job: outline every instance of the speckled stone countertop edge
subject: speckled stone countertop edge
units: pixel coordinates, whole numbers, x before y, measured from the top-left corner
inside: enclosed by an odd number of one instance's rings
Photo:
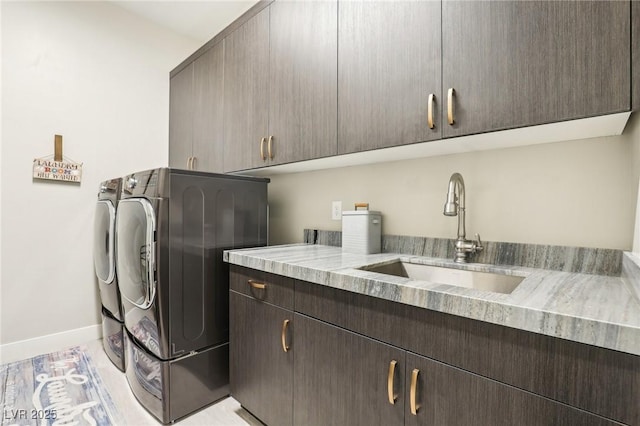
[[[224,260],[230,263],[317,284],[445,313],[628,353],[640,355],[640,305],[635,300],[622,306],[618,303],[599,306],[598,301],[574,291],[588,281],[593,285],[607,285],[614,290],[616,296],[629,299],[629,283],[622,278],[569,273],[520,267],[474,264],[459,266],[446,259],[428,258],[390,253],[371,255],[344,255],[339,248],[304,244],[225,251]],[[518,275],[527,277],[511,295],[495,293],[420,281],[380,274],[358,269],[368,265],[400,259],[424,260],[428,264]],[[553,299],[555,294],[567,293],[572,290],[574,299],[576,313],[560,312],[543,298]],[[579,313],[584,305],[590,306],[594,312]],[[624,309],[616,316],[606,310],[615,309]]]

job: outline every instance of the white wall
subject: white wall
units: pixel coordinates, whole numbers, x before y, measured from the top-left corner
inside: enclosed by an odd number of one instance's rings
[[[169,32],[107,2],[2,2],[2,87],[1,226],[1,311],[0,345],[99,323],[99,299],[92,258],[93,216],[97,189],[102,180],[139,170],[166,165],[168,160],[169,71],[200,46],[199,42]],[[64,135],[64,156],[83,163],[83,179],[80,185],[31,180],[33,158],[52,154],[54,133]]]
[[[285,175],[273,175],[269,190],[271,222],[270,236],[273,244],[302,241],[304,228],[341,230],[341,221],[331,221],[331,200],[343,201],[343,210],[353,210],[353,202],[368,201],[372,210],[380,210],[383,214],[383,233],[388,234],[456,238],[457,218],[445,217],[442,213],[449,177],[454,172],[460,172],[466,181],[467,233],[471,238],[478,231],[484,240],[623,249],[631,250],[640,170],[640,118],[636,112],[631,117],[623,135],[479,152]]]

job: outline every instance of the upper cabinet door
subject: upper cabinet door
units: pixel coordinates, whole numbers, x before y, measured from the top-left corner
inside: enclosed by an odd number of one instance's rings
[[[193,126],[193,115],[194,111],[193,96],[193,92],[194,66],[191,64],[170,79],[170,104],[169,127],[169,166],[174,168],[187,169],[189,164],[189,158],[192,154]]]
[[[224,42],[217,44],[194,61],[194,95],[195,109],[193,115],[193,169],[211,172],[223,172],[223,110],[224,80],[223,76]]]
[[[443,67],[443,96],[447,97],[449,89],[453,89],[453,125],[448,124],[448,106],[443,103],[444,137],[492,131],[630,110],[630,2],[613,1],[444,1],[442,7]]]
[[[272,153],[271,165],[335,155],[337,151],[336,133],[337,109],[337,1],[320,1],[298,2],[274,2],[270,7],[270,68],[269,134],[272,138],[271,145]]]
[[[379,2],[361,1],[341,2],[339,7],[338,52],[338,151],[342,154],[404,144],[433,140],[441,137],[440,115],[437,110],[441,103],[441,3],[430,1]],[[429,95],[433,95],[431,121],[429,115]],[[433,129],[428,125],[433,121]]]
[[[224,69],[224,171],[234,171],[260,167],[266,165],[267,153],[266,143],[264,143],[261,157],[261,140],[268,138],[269,92],[269,8],[266,8],[225,38]]]

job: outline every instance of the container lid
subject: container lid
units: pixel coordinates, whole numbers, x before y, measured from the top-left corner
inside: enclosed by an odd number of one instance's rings
[[[368,215],[372,215],[381,216],[381,213],[378,211],[370,211],[369,208],[369,203],[362,202],[358,202],[354,204],[354,210],[352,211],[343,211],[342,214],[343,216]],[[358,210],[359,208],[363,208],[365,210]]]

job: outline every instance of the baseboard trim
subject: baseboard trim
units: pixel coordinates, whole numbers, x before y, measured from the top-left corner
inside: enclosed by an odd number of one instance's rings
[[[0,345],[0,364],[16,361],[59,350],[72,346],[99,339],[102,337],[102,328],[101,324],[94,325],[28,339],[11,343]]]

